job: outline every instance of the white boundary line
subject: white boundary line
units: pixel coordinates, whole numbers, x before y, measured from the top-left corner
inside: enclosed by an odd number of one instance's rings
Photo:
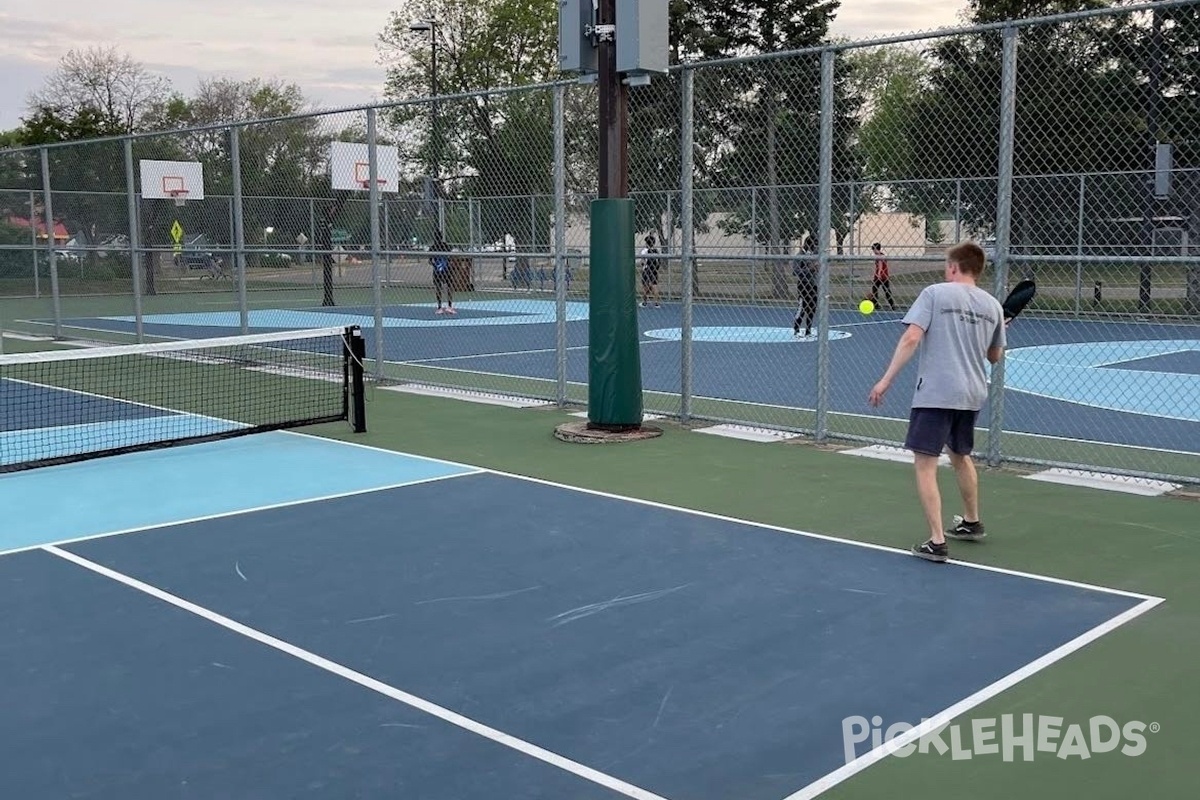
[[[349,446],[423,459],[464,469],[473,469],[485,473],[579,493],[602,497],[771,531],[875,550],[912,558],[910,551],[904,549],[810,532],[638,498],[555,482],[549,480],[436,458],[416,455],[345,440],[329,440],[340,442]],[[991,572],[1143,600],[1162,601],[1159,597],[1053,577],[971,562],[953,561],[950,565]],[[302,431],[291,430],[280,432],[292,436],[325,439]]]
[[[525,350],[485,353],[421,359],[415,359],[402,362],[387,362],[391,363],[399,363],[415,365],[422,365],[434,363],[479,358],[491,358],[550,353],[556,353],[558,348],[542,348]],[[591,345],[581,345],[564,348],[568,351],[586,349]]]
[[[1114,413],[1128,414],[1143,417],[1195,423],[1198,419],[1161,413],[1128,409],[1081,400],[1067,400],[1061,397],[1040,391],[1006,386],[1005,390],[1021,393],[1027,395]],[[1079,440],[1085,443],[1109,446],[1118,446],[1105,442],[1090,442],[1086,440]],[[1024,434],[1031,436],[1041,436],[1038,434]],[[1159,449],[1145,447],[1142,449]],[[1135,445],[1126,445],[1132,447],[1138,447]]]
[[[374,493],[423,484],[482,474],[486,471],[476,468],[456,474],[430,477],[313,497],[286,501],[254,507],[216,513],[162,523],[154,523],[123,529],[0,551],[0,557],[50,547],[61,546],[123,535],[181,526],[211,520],[237,516],[282,508],[321,502],[343,498]],[[394,453],[399,457],[407,454]]]
[[[975,707],[1048,667],[1155,607],[1163,601],[1159,599],[1147,599],[1142,603],[1103,623],[955,704],[903,734],[861,756],[794,793],[783,800],[811,800],[920,738],[933,732]]]
[[[56,361],[74,361],[115,357],[129,355],[170,354],[240,345],[256,345],[270,343],[306,341],[316,339],[329,339],[337,337],[340,342],[345,339],[345,328],[318,328],[311,329],[280,331],[270,333],[196,339],[183,341],[173,341],[107,346],[80,351],[76,350],[50,350],[0,356],[0,366],[10,364],[19,365],[38,364]]]
[[[811,532],[639,498],[627,496],[469,464],[311,434],[296,430],[281,430],[274,433],[341,445],[453,467],[464,471],[457,474],[409,481],[352,491],[273,504],[164,523],[159,523],[3,551],[0,557],[45,546],[58,546],[102,538],[188,524],[201,521],[396,489],[430,482],[488,474],[604,498],[765,530],[910,557],[911,553],[905,549]],[[1147,601],[1163,602],[1164,598],[1146,594],[973,562],[951,561],[946,565],[978,570]]]
[[[181,609],[210,622],[332,674],[458,727],[635,800],[666,800],[657,795],[464,716],[250,627],[119,572],[51,545],[41,548],[46,552]]]

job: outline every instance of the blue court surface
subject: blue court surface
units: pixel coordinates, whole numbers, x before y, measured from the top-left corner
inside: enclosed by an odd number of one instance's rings
[[[1111,323],[1030,317],[1018,320],[1009,330],[1004,417],[1006,430],[1064,438],[1200,453],[1200,326],[1183,324]],[[513,299],[460,302],[457,317],[435,317],[433,303],[388,306],[383,311],[384,358],[389,361],[489,374],[553,380],[557,364],[555,303],[549,299]],[[698,398],[715,398],[782,407],[815,408],[818,401],[816,336],[796,339],[791,331],[791,309],[699,304],[693,309],[693,395]],[[916,369],[906,370],[881,409],[870,408],[865,399],[889,361],[902,328],[900,312],[879,312],[867,318],[853,311],[831,312],[829,401],[833,412],[906,419]],[[639,309],[644,389],[678,394],[681,367],[680,306],[671,304],[663,308]],[[250,332],[358,324],[366,330],[368,356],[375,357],[373,311],[368,307],[306,310],[260,309],[249,312]],[[147,334],[188,339],[227,335],[241,324],[236,311],[152,315],[144,319]],[[567,303],[567,380],[587,384],[588,303]],[[69,325],[100,330],[133,331],[132,317],[69,320]],[[991,408],[985,406],[980,419],[988,420]]]
[[[6,745],[0,797],[205,797],[636,798],[773,800],[807,797],[878,758],[864,745],[847,757],[841,721],[856,714],[918,725],[964,711],[1154,606],[1155,598],[960,564],[932,565],[898,552],[298,434],[277,432],[0,476],[0,503],[8,510],[0,540],[0,732]]]
[[[102,450],[116,442],[131,446],[187,437],[195,437],[235,430],[244,426],[235,422],[179,412],[142,403],[137,403],[0,377],[0,465],[6,466],[31,460],[31,454],[48,459]]]

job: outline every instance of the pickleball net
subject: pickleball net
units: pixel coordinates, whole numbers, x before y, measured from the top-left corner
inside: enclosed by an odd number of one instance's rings
[[[364,342],[360,328],[349,326],[192,340],[2,355],[0,361],[0,473],[16,471],[138,451],[342,421],[358,432],[366,431],[363,368]]]

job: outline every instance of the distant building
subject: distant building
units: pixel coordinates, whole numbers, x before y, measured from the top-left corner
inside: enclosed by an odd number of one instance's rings
[[[66,243],[71,239],[71,235],[67,230],[64,224],[56,221],[54,225],[54,238],[56,242]],[[29,219],[17,216],[9,216],[4,220],[7,224],[13,227],[27,229],[31,228],[31,222]],[[43,241],[47,239],[45,222],[39,220],[36,224],[36,236],[38,240]]]

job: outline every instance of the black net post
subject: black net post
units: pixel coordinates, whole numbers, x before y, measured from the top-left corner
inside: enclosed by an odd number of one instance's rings
[[[346,331],[346,360],[349,379],[347,389],[348,395],[346,399],[348,415],[352,422],[354,433],[366,433],[364,382],[365,341],[360,326],[349,326]],[[353,413],[349,414],[350,410],[349,405],[353,403]]]

